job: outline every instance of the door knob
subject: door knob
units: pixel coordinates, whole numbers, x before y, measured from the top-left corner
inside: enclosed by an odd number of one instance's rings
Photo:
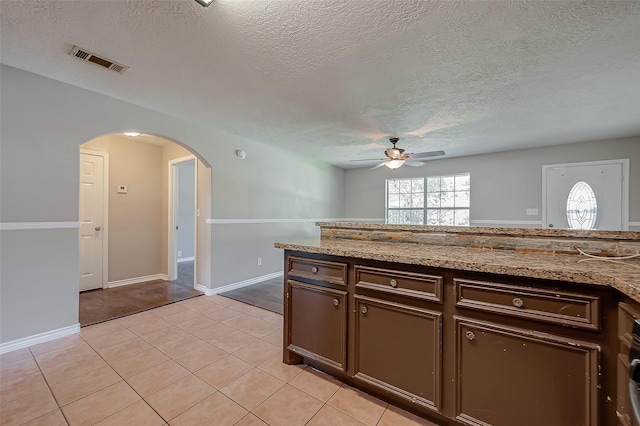
[[[95,229],[95,231],[100,231],[102,228],[100,226],[96,226]]]

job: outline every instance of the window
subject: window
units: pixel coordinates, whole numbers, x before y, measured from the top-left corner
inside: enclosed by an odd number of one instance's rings
[[[470,226],[470,173],[450,175],[401,179],[386,179],[386,222],[394,224],[407,224],[443,226]]]
[[[575,184],[570,191],[567,200],[566,212],[569,229],[578,229],[585,230],[595,229],[597,213],[597,202],[595,194],[591,187],[585,181],[580,181]]]

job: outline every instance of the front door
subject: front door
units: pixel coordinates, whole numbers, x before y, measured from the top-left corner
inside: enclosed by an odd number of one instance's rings
[[[104,201],[104,173],[105,165],[104,157],[98,154],[80,153],[80,222],[79,245],[80,291],[102,288],[105,286],[103,268],[103,240],[105,231],[103,227],[105,222],[103,205]]]
[[[607,162],[581,163],[543,166],[544,191],[546,195],[544,213],[544,226],[549,228],[576,229],[622,230],[624,225],[623,204],[624,197],[623,172],[624,161],[619,160],[614,160]]]

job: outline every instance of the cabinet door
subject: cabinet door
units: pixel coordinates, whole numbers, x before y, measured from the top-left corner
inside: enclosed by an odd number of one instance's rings
[[[346,370],[346,349],[347,323],[346,318],[347,292],[289,280],[287,294],[288,300],[288,324],[287,349],[305,357],[312,358],[342,370]]]
[[[631,418],[633,411],[631,404],[629,389],[630,362],[629,354],[632,343],[632,330],[634,321],[640,317],[640,310],[636,303],[631,301],[619,304],[618,319],[619,353],[617,357],[617,400],[616,411],[620,425],[625,426],[630,426],[632,423]]]
[[[456,420],[472,425],[517,426],[547,426],[598,425],[598,389],[599,347],[593,344],[532,331],[454,317],[456,325]]]
[[[355,323],[355,377],[375,385],[413,402],[437,411],[441,409],[441,313],[373,298],[355,295],[356,318]]]

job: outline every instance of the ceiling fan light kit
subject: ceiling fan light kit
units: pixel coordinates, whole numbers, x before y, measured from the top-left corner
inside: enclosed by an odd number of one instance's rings
[[[214,0],[195,0],[197,3],[204,7],[208,7],[213,1]]]
[[[399,140],[398,138],[394,137],[389,139],[393,146],[392,148],[388,148],[384,151],[386,158],[376,159],[350,160],[353,161],[373,161],[378,160],[383,162],[371,168],[371,170],[377,169],[383,165],[390,169],[395,170],[405,164],[414,167],[419,167],[425,164],[420,161],[431,157],[441,156],[445,155],[445,151],[434,151],[419,153],[410,153],[404,154],[405,150],[401,148],[397,148],[396,144]]]
[[[405,160],[403,159],[391,159],[384,162],[385,166],[393,170],[397,169],[402,166],[405,162]]]

